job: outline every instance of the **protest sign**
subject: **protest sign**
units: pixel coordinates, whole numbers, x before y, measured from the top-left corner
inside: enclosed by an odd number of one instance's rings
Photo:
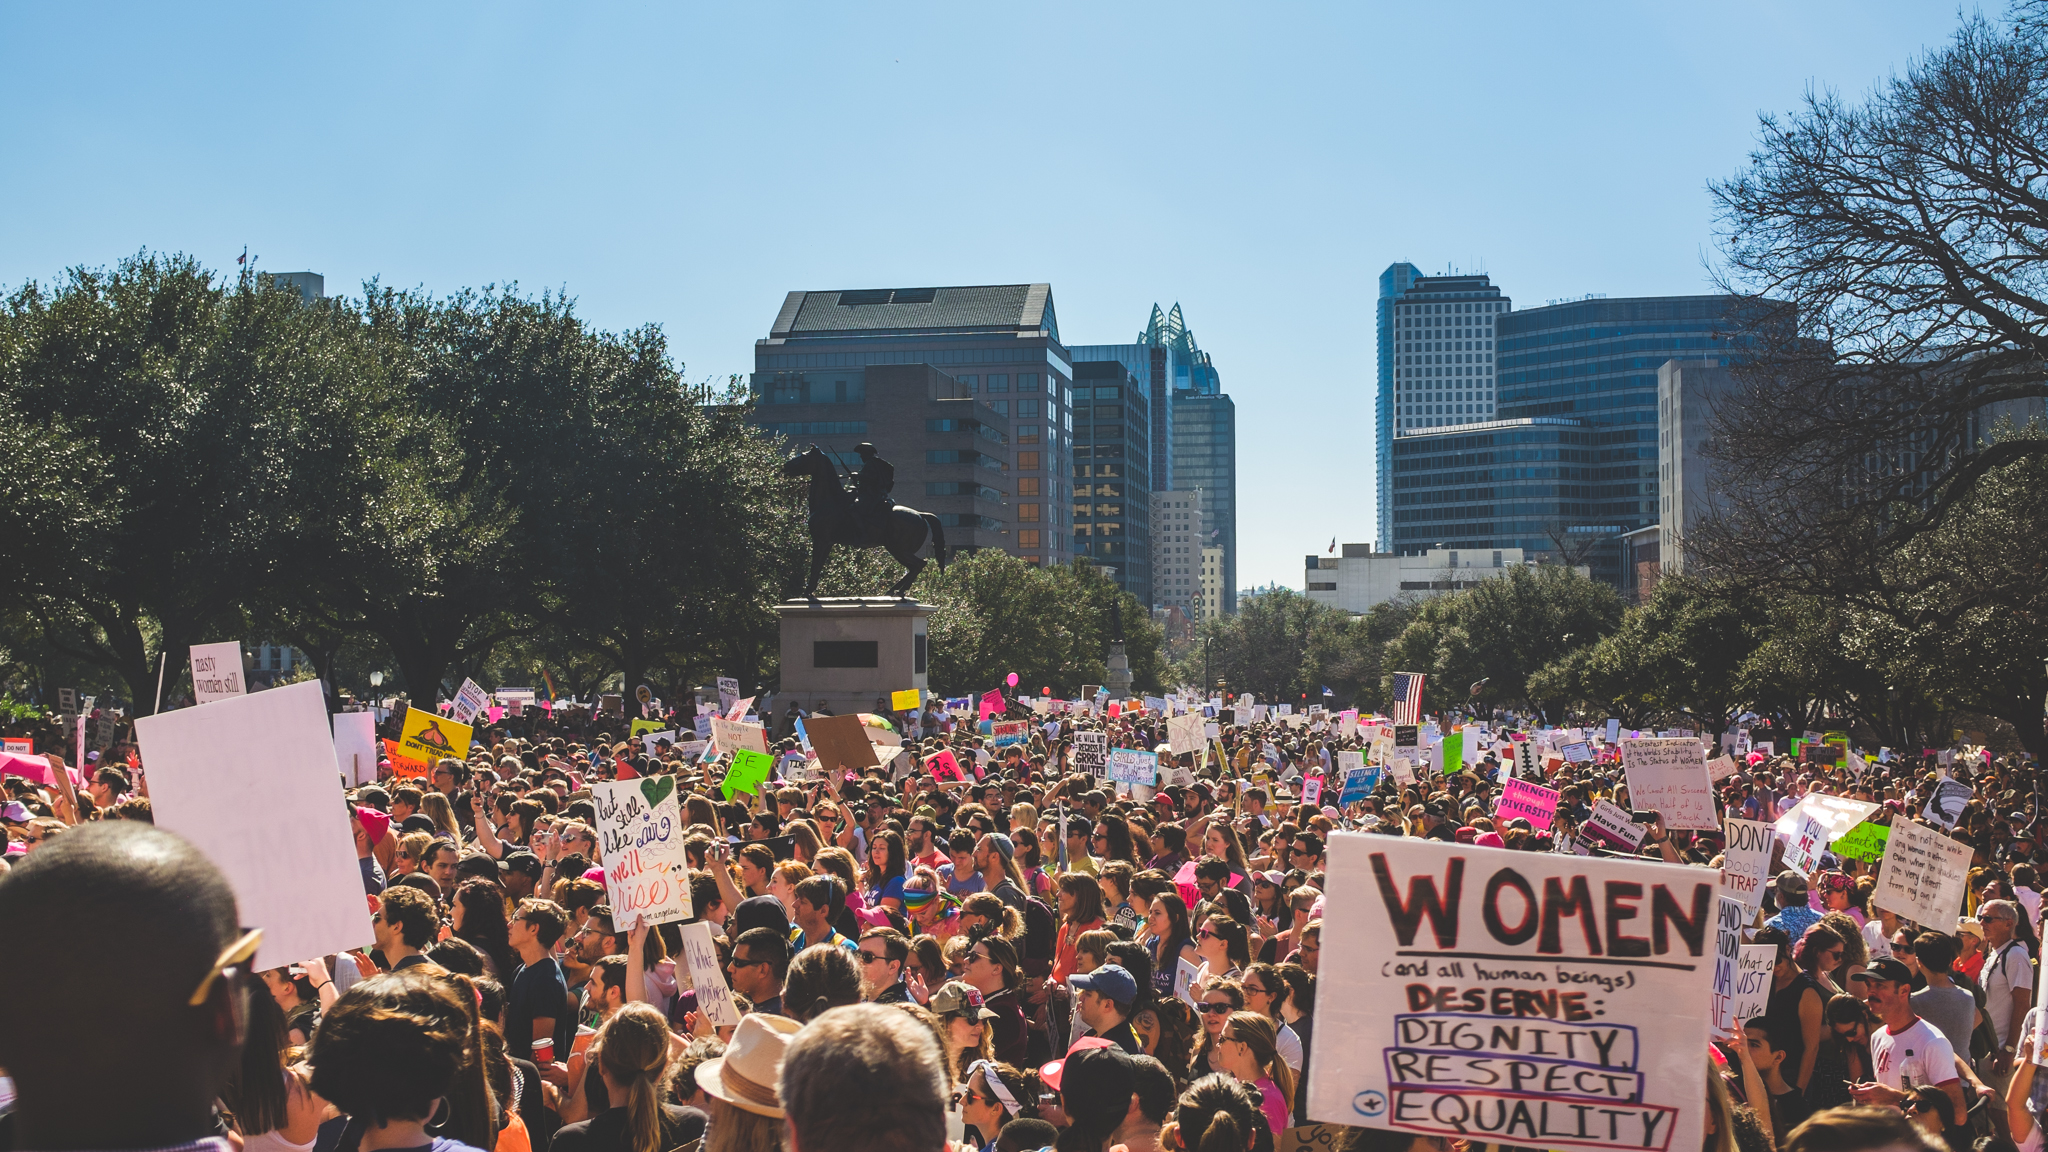
[[[684,758],[691,761],[699,760],[708,746],[708,742],[701,740],[686,740],[675,745],[675,751]]]
[[[1952,779],[1943,779],[1938,782],[1935,790],[1923,810],[1923,817],[1946,830],[1954,828],[1972,795],[1972,788],[1966,783]]]
[[[195,703],[204,704],[245,694],[242,649],[240,641],[190,645],[190,654]]]
[[[456,722],[464,724],[473,724],[475,717],[489,705],[489,697],[472,679],[466,678],[452,701],[451,716]]]
[[[731,765],[721,785],[721,791],[724,799],[730,801],[736,793],[759,795],[774,766],[774,760],[764,752],[743,749],[734,752]]]
[[[1775,945],[1742,944],[1739,949],[1736,985],[1731,1014],[1734,1020],[1740,1022],[1765,1014],[1772,989],[1777,950]]]
[[[1192,714],[1171,717],[1167,723],[1168,741],[1173,755],[1178,755],[1199,753],[1204,743],[1204,723],[1202,717]]]
[[[1724,754],[1708,763],[1710,781],[1717,783],[1737,773],[1738,767],[1733,758]]]
[[[1444,736],[1439,747],[1440,760],[1435,761],[1443,774],[1452,774],[1463,768],[1463,756],[1464,734],[1462,729],[1454,729]]]
[[[1689,738],[1624,739],[1621,744],[1631,803],[1636,810],[1657,811],[1667,829],[1719,830],[1720,824],[1699,741]]]
[[[943,750],[925,760],[926,767],[935,781],[942,783],[962,783],[965,778],[957,759],[951,750]]]
[[[590,781],[602,865],[615,928],[623,932],[643,923],[650,926],[686,920],[693,916],[688,860],[684,845],[684,825],[674,776],[662,775],[623,781]]]
[[[1820,863],[1820,856],[1829,842],[1829,829],[1817,816],[1808,813],[1799,817],[1799,823],[1793,834],[1786,838],[1782,859],[1787,870],[1809,873],[1816,871]]]
[[[1347,806],[1367,798],[1378,783],[1384,771],[1379,768],[1358,767],[1345,772],[1342,777],[1342,789],[1339,796],[1339,804]]]
[[[1618,719],[1611,718],[1605,721],[1604,734],[1605,742],[1610,745],[1618,744],[1620,737],[1620,724]]]
[[[995,747],[1004,747],[1023,744],[1028,740],[1030,722],[1022,720],[1014,721],[996,721],[991,724],[991,744]]]
[[[650,719],[637,719],[630,722],[630,736],[637,739],[644,734],[661,730],[663,726],[662,721]]]
[[[1132,749],[1117,748],[1110,751],[1108,762],[1110,781],[1121,784],[1150,786],[1156,784],[1158,763],[1158,758],[1155,753]]]
[[[698,1011],[715,1027],[734,1027],[738,1025],[740,1016],[725,980],[709,922],[698,920],[681,925],[683,951],[689,979],[696,992]]]
[[[532,705],[537,700],[537,694],[532,687],[519,687],[505,688],[501,687],[493,694],[500,703],[516,712],[526,706]]]
[[[913,688],[911,689],[893,691],[891,695],[891,708],[895,711],[916,711],[922,703],[920,690]]]
[[[376,782],[378,775],[379,748],[375,728],[375,716],[368,712],[342,712],[332,715],[333,744],[338,766],[343,777],[353,787]]]
[[[1878,809],[1878,805],[1872,802],[1818,793],[1809,793],[1775,821],[1775,828],[1780,835],[1789,839],[1798,833],[1805,818],[1812,815],[1826,829],[1828,841],[1843,836]]]
[[[1320,802],[1324,785],[1324,777],[1314,776],[1302,780],[1300,804],[1306,808],[1316,808]]]
[[[857,773],[882,763],[866,734],[867,730],[856,715],[834,716],[813,715],[804,720],[805,729],[818,756],[821,767],[831,772],[852,771]]]
[[[1095,779],[1107,779],[1108,733],[1100,730],[1082,730],[1075,733],[1075,748],[1073,762],[1075,770],[1085,772]]]
[[[1774,835],[1774,828],[1768,823],[1731,817],[1726,820],[1724,863],[1721,870],[1723,894],[1741,900],[1745,907],[1754,910],[1761,908],[1762,887],[1770,878],[1770,864]]]
[[[1573,851],[1579,855],[1589,855],[1595,847],[1631,853],[1639,849],[1647,834],[1647,827],[1633,822],[1629,812],[1604,799],[1596,800],[1590,818],[1581,826],[1573,845]]]
[[[765,755],[767,751],[764,727],[715,716],[710,718],[712,738],[720,752],[729,753],[747,750]],[[854,721],[858,725],[858,717],[851,717]]]
[[[1888,826],[1874,824],[1867,821],[1855,826],[1849,834],[1834,841],[1830,848],[1836,855],[1868,862],[1878,860],[1884,855],[1890,831]]]
[[[220,868],[235,892],[239,922],[263,927],[266,967],[370,945],[373,935],[351,824],[338,774],[323,685],[310,680],[262,692],[217,700],[211,705],[137,718],[135,729],[148,770],[154,823],[186,838]]]
[[[1712,985],[1714,1031],[1716,1035],[1726,1034],[1744,1018],[1735,1016],[1733,1011],[1739,976],[1739,952],[1742,942],[1742,931],[1753,916],[1740,901],[1722,894],[1717,901],[1717,926]]]
[[[430,778],[433,764],[440,758],[467,759],[473,730],[468,726],[440,716],[436,713],[408,707],[392,761],[394,776]]]
[[[1563,745],[1559,750],[1565,761],[1573,763],[1583,763],[1592,761],[1593,755],[1590,745],[1585,742],[1576,742]]]
[[[1971,846],[1950,839],[1934,829],[1909,819],[1894,819],[1871,903],[1924,925],[1953,925],[1960,913],[1972,852]]]
[[[983,694],[979,702],[978,719],[984,720],[1004,714],[1006,710],[1006,704],[1000,689],[993,689]]]
[[[721,676],[716,678],[716,689],[720,700],[719,714],[728,714],[739,698],[740,685],[736,678]]]
[[[1518,817],[1527,819],[1535,831],[1545,831],[1550,828],[1560,796],[1559,791],[1510,777],[1503,784],[1503,789],[1495,814],[1496,820],[1503,821]]]
[[[1703,1120],[1716,886],[1712,875],[1678,865],[1497,851],[1427,840],[1338,832],[1329,837],[1330,873],[1361,879],[1329,888],[1323,920],[1323,945],[1338,955],[1373,959],[1325,968],[1315,1007],[1316,1049],[1308,1093],[1309,1120],[1545,1148],[1671,1152],[1692,1147]]]
[[[658,745],[663,741],[674,744],[677,733],[673,730],[664,730],[656,732],[639,733],[638,738],[642,744],[646,755],[658,755]]]
[[[1389,758],[1386,762],[1386,767],[1397,783],[1411,783],[1415,781],[1415,761],[1408,756],[1396,755]]]

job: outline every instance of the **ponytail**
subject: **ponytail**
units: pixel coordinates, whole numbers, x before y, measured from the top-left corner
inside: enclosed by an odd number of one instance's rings
[[[1214,1112],[1202,1134],[1199,1144],[1186,1152],[1241,1152],[1248,1145],[1238,1125],[1238,1118],[1228,1110]]]
[[[1188,1152],[1249,1152],[1273,1152],[1275,1139],[1252,1087],[1221,1073],[1200,1076],[1181,1094],[1175,1113],[1182,1147]]]
[[[604,1023],[592,1045],[598,1048],[602,1070],[625,1090],[626,1130],[629,1152],[661,1152],[661,1110],[658,1088],[668,1063],[668,1034],[665,1019],[650,1005],[637,1001],[624,1006]]]

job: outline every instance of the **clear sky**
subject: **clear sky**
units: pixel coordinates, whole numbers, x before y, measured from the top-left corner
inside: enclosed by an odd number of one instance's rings
[[[1704,292],[1714,230],[1704,184],[1743,163],[1761,111],[1790,109],[1815,85],[1858,95],[1952,32],[1959,10],[1933,0],[1727,0],[1723,3],[945,4],[41,4],[0,1],[0,287],[159,248],[229,269],[245,244],[267,271],[320,271],[335,294],[371,279],[442,292],[492,282],[568,290],[586,316],[610,328],[659,323],[691,379],[746,371],[787,290],[1049,281],[1068,344],[1131,341],[1154,303],[1179,303],[1238,406],[1240,584],[1300,584],[1303,554],[1373,538],[1373,311],[1378,273],[1390,262],[1488,273],[1521,307],[1595,291],[1617,296]]]

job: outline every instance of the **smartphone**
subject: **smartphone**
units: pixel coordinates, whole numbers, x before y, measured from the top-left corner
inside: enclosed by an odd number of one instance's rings
[[[1656,823],[1660,818],[1658,813],[1654,811],[1636,811],[1631,813],[1631,822],[1639,824]]]

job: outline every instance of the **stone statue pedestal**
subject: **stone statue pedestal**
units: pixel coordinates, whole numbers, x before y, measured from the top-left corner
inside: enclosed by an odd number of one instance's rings
[[[1110,644],[1106,661],[1107,667],[1106,686],[1110,692],[1111,699],[1122,700],[1129,696],[1134,677],[1130,670],[1125,643],[1118,641]]]
[[[793,701],[807,712],[824,708],[837,715],[875,711],[878,696],[885,707],[892,692],[912,688],[927,689],[928,645],[926,620],[937,608],[913,600],[878,597],[835,597],[806,601],[788,601],[776,606],[780,619],[780,685],[774,696],[778,709]]]

